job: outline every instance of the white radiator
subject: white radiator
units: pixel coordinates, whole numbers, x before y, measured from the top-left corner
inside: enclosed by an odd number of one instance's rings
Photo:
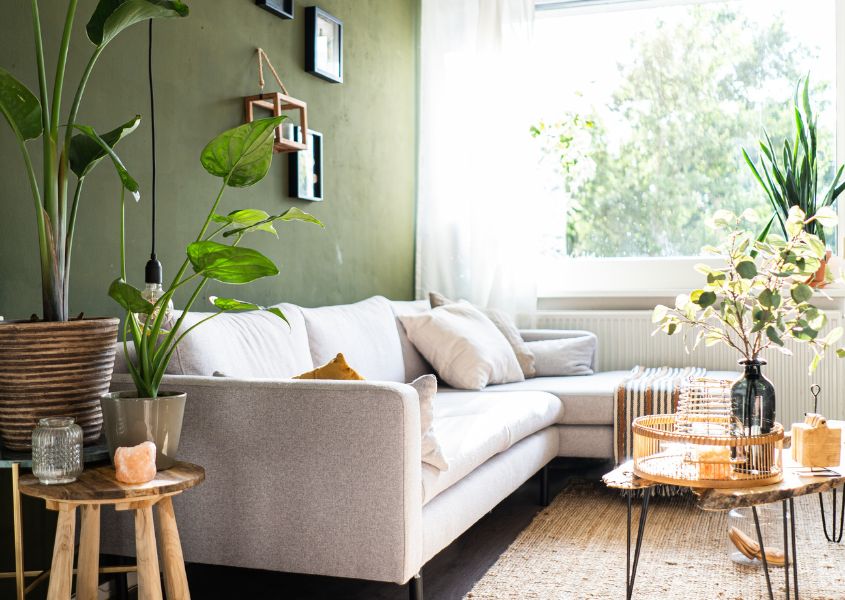
[[[702,344],[692,353],[685,352],[683,334],[668,336],[659,332],[652,337],[651,311],[604,311],[571,310],[567,311],[540,311],[536,323],[537,328],[560,329],[580,329],[594,332],[598,337],[598,365],[600,370],[627,370],[636,365],[655,366],[700,366],[713,370],[739,370],[737,351],[723,345],[707,347]],[[820,384],[819,411],[830,419],[845,419],[845,390],[841,389],[840,382],[845,380],[845,359],[838,359],[833,351],[825,357],[813,376],[808,376],[808,367],[814,351],[804,346],[787,344],[795,354],[786,357],[776,350],[769,350],[763,358],[769,362],[762,372],[775,384],[777,401],[777,419],[788,428],[790,423],[803,420],[803,414],[812,410],[812,396],[808,388],[814,383]],[[843,319],[839,312],[827,311],[830,328],[843,325]]]

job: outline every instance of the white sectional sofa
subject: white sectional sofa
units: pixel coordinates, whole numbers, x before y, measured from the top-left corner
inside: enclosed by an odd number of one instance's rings
[[[397,315],[427,310],[428,302],[394,302],[377,296],[352,305],[316,308],[279,304],[290,322],[290,330],[268,313],[222,315],[192,332],[179,348],[162,388],[188,392],[180,458],[205,466],[206,483],[175,500],[185,559],[193,562],[404,583],[410,582],[411,597],[421,597],[420,567],[557,456],[611,458],[614,393],[626,370],[588,376],[535,378],[472,392],[441,388],[435,401],[435,431],[450,465],[445,472],[421,463],[420,414],[416,390],[405,383],[431,370],[406,337]],[[366,381],[302,381],[289,378],[326,362],[342,351],[350,365],[366,377]],[[132,555],[132,523],[106,514],[104,552]],[[573,331],[523,331],[526,341],[573,336]],[[131,387],[123,365],[118,363],[112,386],[117,390]],[[185,320],[190,324],[202,317],[193,313]]]

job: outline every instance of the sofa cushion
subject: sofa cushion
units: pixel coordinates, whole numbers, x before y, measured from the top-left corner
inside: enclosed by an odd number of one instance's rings
[[[536,376],[535,362],[534,355],[521,336],[512,317],[503,311],[495,308],[483,308],[475,306],[489,318],[510,344],[526,379]],[[432,309],[457,302],[437,292],[429,292],[429,302]]]
[[[343,354],[339,352],[336,357],[327,363],[310,371],[294,377],[292,379],[329,380],[365,380],[362,376],[349,366]]]
[[[411,382],[426,374],[433,374],[434,370],[409,339],[405,328],[400,319],[401,316],[412,315],[426,312],[431,308],[428,300],[418,300],[416,301],[391,301],[391,305],[396,316],[396,323],[402,349],[402,353],[405,366],[405,382]]]
[[[479,390],[492,383],[522,381],[524,376],[513,351],[507,340],[489,319],[469,303],[462,302],[440,306],[425,313],[400,317],[410,339],[436,370],[440,378],[451,386],[463,389]]]
[[[609,371],[587,376],[569,377],[538,377],[522,382],[504,384],[488,387],[486,392],[517,392],[540,391],[551,393],[559,398],[562,406],[556,423],[563,424],[594,425],[612,425],[615,402],[615,393],[619,384],[630,375],[630,371]]]
[[[506,393],[474,392],[447,390],[438,392],[435,402],[435,415],[434,424],[440,444],[449,466],[449,471],[441,471],[423,463],[423,504],[427,503],[441,492],[457,482],[493,456],[506,450],[524,438],[557,422],[561,402],[551,394],[532,392]]]
[[[288,320],[289,326],[276,316],[264,311],[222,314],[200,325],[185,337],[175,351],[167,372],[169,374],[211,376],[216,370],[231,377],[248,378],[288,378],[313,368],[305,322],[298,306],[287,304],[277,304]],[[182,331],[214,313],[190,312],[183,322]]]
[[[302,312],[305,319],[313,364],[326,364],[342,351],[351,366],[368,380],[406,382],[406,377],[401,344],[392,308],[388,300],[379,295],[353,304],[315,308],[303,308]]]

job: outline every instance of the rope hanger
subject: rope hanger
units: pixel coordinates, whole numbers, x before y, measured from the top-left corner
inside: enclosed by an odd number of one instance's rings
[[[258,71],[259,85],[261,93],[263,94],[265,83],[263,68],[263,64],[265,61],[267,65],[278,84],[282,92],[285,96],[289,95],[280,77],[271,62],[265,51],[261,47],[257,48]]]

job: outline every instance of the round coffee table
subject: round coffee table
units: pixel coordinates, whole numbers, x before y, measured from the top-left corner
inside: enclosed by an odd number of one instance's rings
[[[76,516],[76,508],[80,507],[81,517],[80,546],[78,563],[77,600],[96,600],[99,568],[100,508],[105,505],[111,505],[117,510],[134,510],[139,600],[162,600],[162,595],[152,507],[157,507],[167,597],[174,600],[185,600],[190,598],[181,547],[171,497],[202,483],[205,477],[204,468],[193,464],[178,461],[172,468],[157,473],[155,479],[144,484],[132,485],[120,483],[115,478],[114,468],[109,465],[86,469],[75,482],[63,485],[43,485],[31,474],[20,479],[20,493],[45,500],[47,509],[59,512],[50,577],[48,600],[70,598],[72,587]]]

